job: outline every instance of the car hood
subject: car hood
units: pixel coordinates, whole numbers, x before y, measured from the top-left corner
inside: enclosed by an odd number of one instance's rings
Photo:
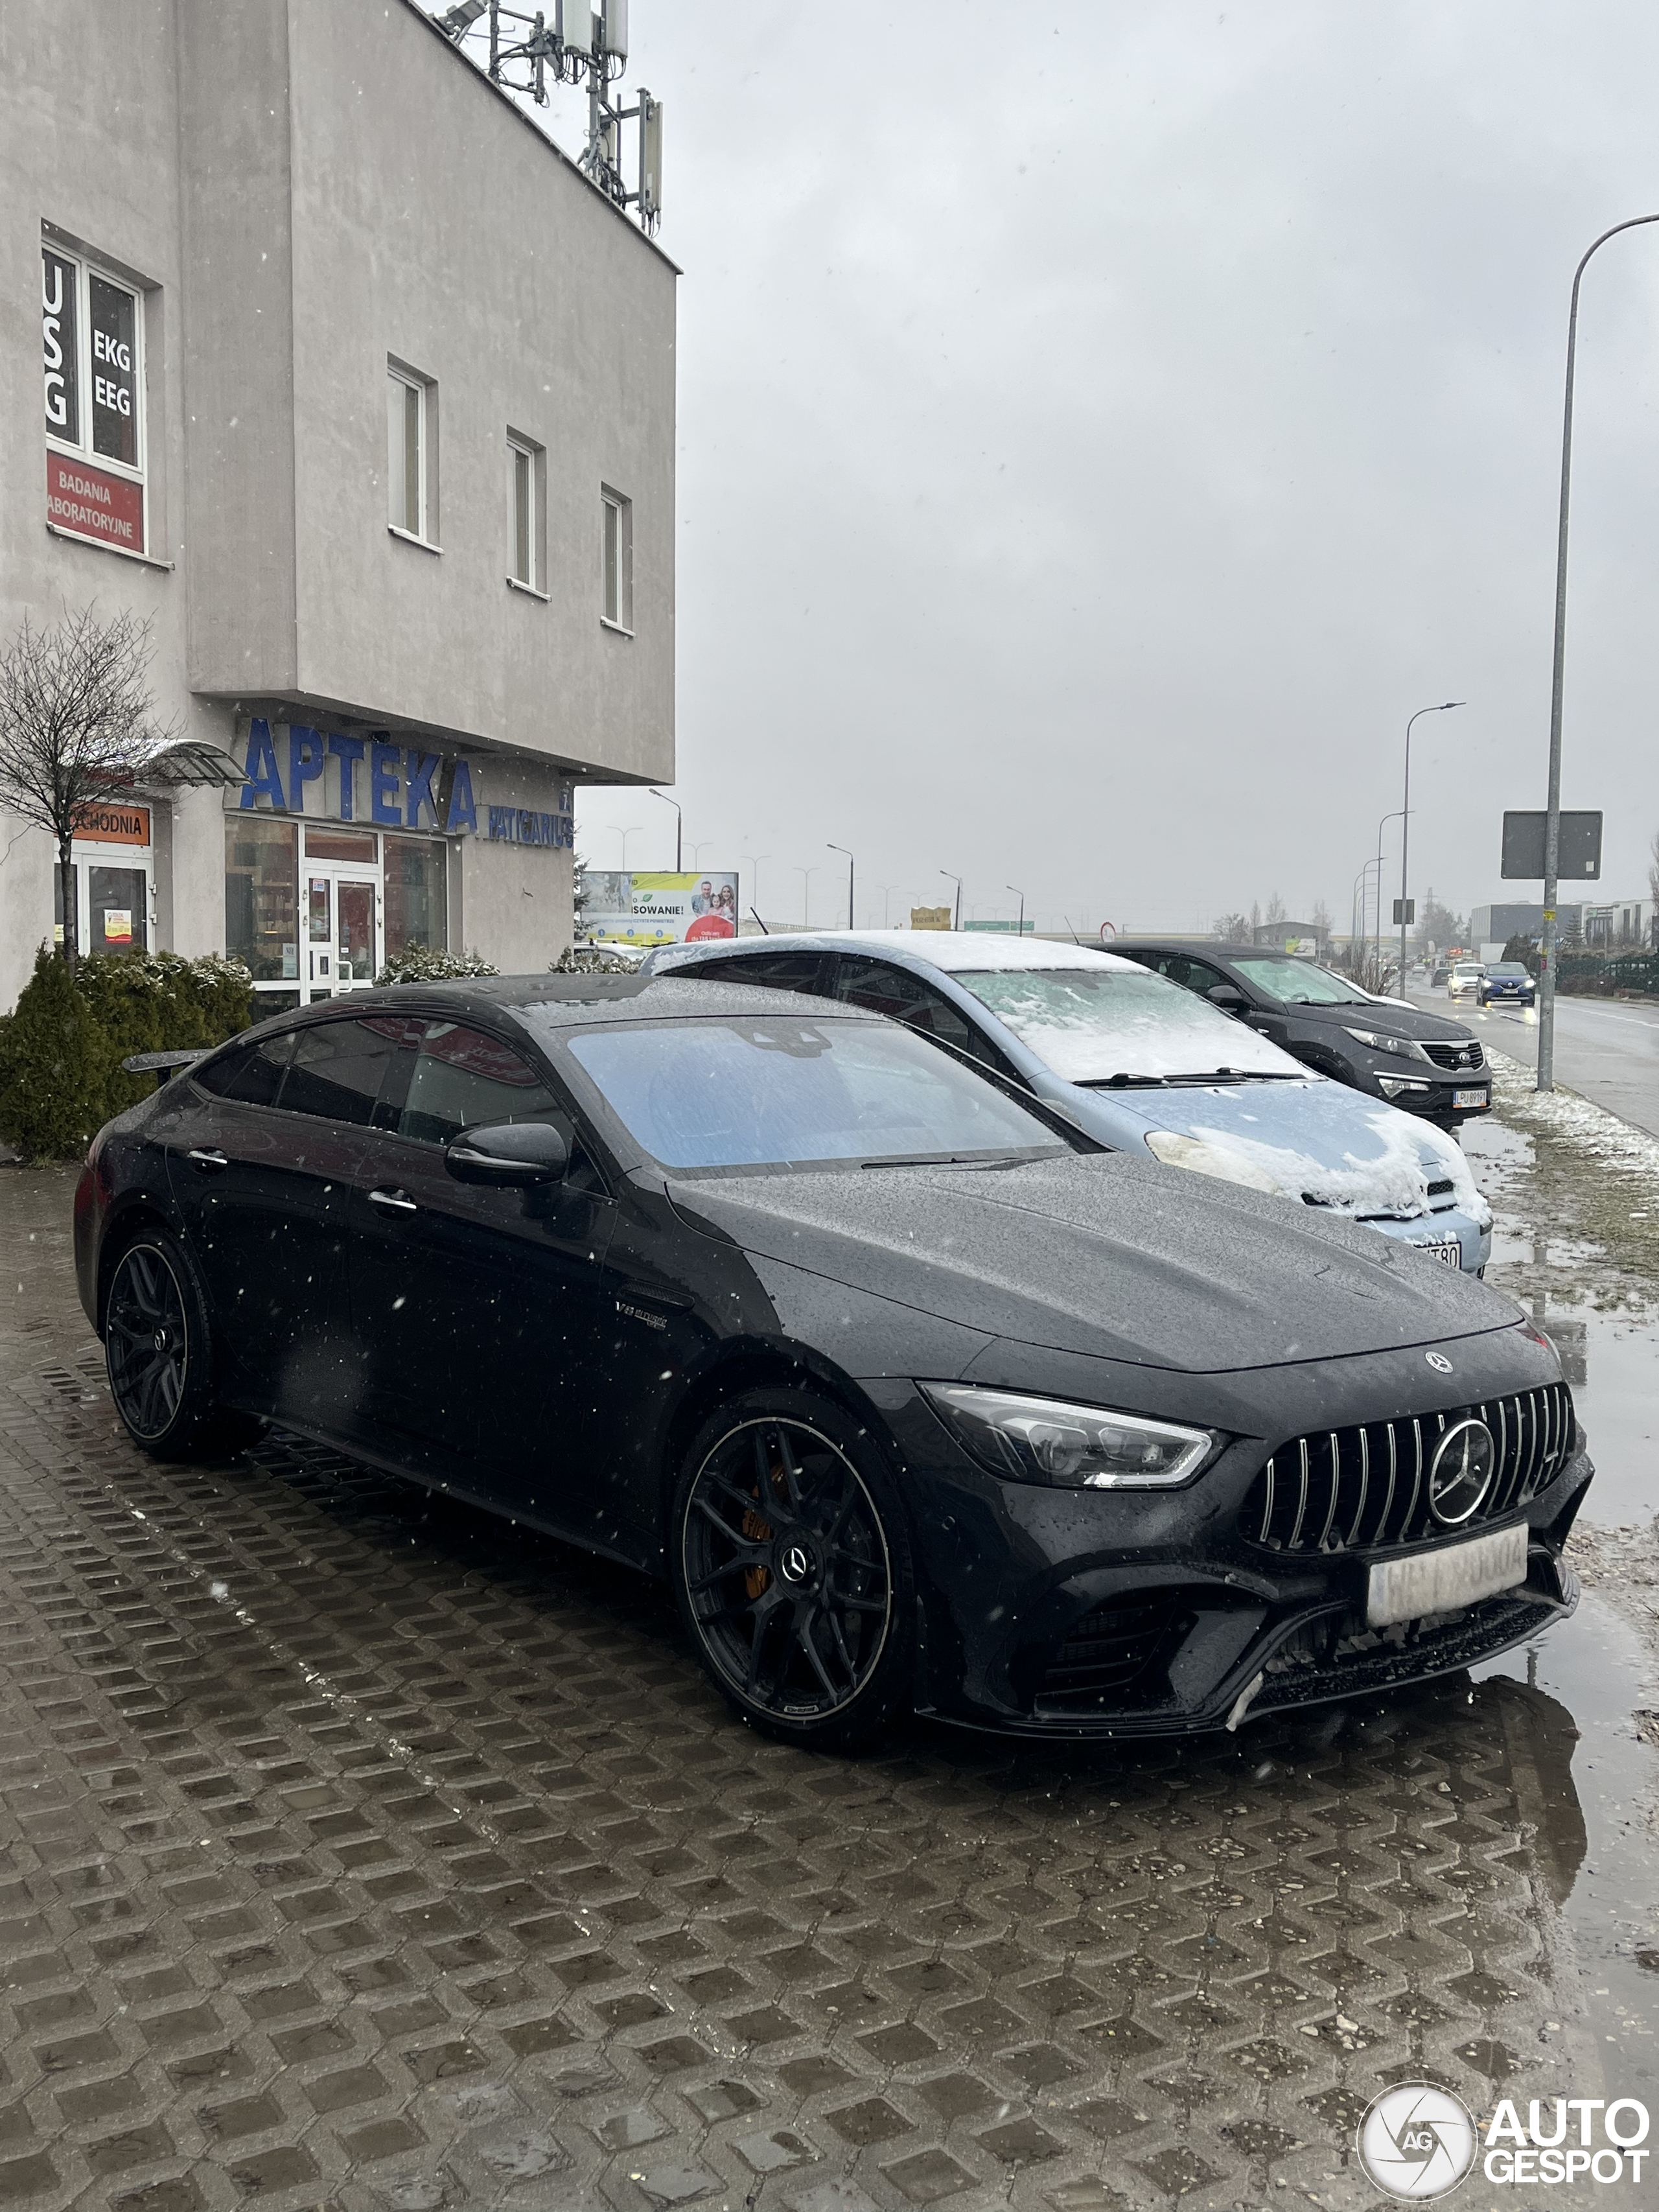
[[[667,1188],[687,1225],[743,1249],[765,1281],[767,1261],[781,1262],[996,1337],[1177,1370],[1207,1373],[1380,1352],[1512,1326],[1518,1310],[1492,1291],[1389,1239],[1227,1184],[1194,1184],[1162,1167],[1121,1155],[1073,1156],[998,1169],[924,1167],[671,1179]]]
[[[1197,1166],[1201,1172],[1218,1173],[1217,1151],[1240,1160],[1254,1188],[1267,1182],[1279,1195],[1363,1218],[1419,1218],[1449,1200],[1486,1226],[1491,1218],[1457,1143],[1433,1125],[1335,1082],[1313,1081],[1102,1091],[1071,1085],[1066,1102],[1086,1123],[1091,1102],[1109,1097],[1115,1109],[1131,1113],[1152,1131],[1170,1132],[1194,1147],[1187,1159],[1168,1146],[1158,1150],[1170,1164]],[[1430,1184],[1449,1184],[1450,1188],[1430,1196]]]
[[[1462,1023],[1428,1012],[1393,997],[1344,1005],[1295,1006],[1285,1008],[1286,1012],[1297,1020],[1328,1022],[1343,1028],[1356,1027],[1422,1042],[1468,1042],[1472,1033]]]

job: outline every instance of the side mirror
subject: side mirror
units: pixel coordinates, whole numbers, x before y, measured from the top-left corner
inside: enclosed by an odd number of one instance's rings
[[[1231,982],[1223,982],[1211,988],[1206,994],[1206,999],[1227,1013],[1239,1013],[1248,1011],[1250,1003],[1242,990]]]
[[[447,1172],[460,1182],[500,1188],[527,1188],[561,1182],[569,1164],[569,1147],[559,1129],[542,1121],[479,1126],[462,1131],[445,1150]]]

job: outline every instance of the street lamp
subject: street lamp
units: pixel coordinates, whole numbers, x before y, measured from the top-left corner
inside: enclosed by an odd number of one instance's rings
[[[1612,226],[1592,243],[1577,264],[1571,287],[1566,356],[1555,601],[1553,654],[1544,861],[1544,883],[1538,1018],[1537,1091],[1548,1091],[1553,1089],[1553,1045],[1560,808],[1560,786],[1569,513],[1577,313],[1581,280],[1589,261],[1602,245],[1624,231],[1659,222],[1659,214],[1650,214]]]
[[[1399,817],[1399,810],[1382,816],[1379,821],[1377,834],[1378,842],[1376,860],[1377,872],[1376,926],[1375,940],[1378,979],[1380,982],[1382,964],[1381,946],[1382,927],[1381,919],[1381,890],[1383,849],[1382,833],[1388,821]]]
[[[849,860],[848,927],[850,932],[855,927],[854,900],[854,876],[855,864],[854,858],[849,848],[842,848],[830,841],[826,841],[827,849],[832,849],[842,854]]]
[[[804,866],[800,864],[793,864],[796,872],[803,873],[803,926],[809,925],[810,876],[818,871],[821,864],[815,864],[811,866]]]
[[[701,869],[701,853],[709,842],[718,844],[724,841],[718,838],[711,838],[693,843],[694,864],[694,871]]]
[[[758,907],[758,870],[761,861],[773,857],[769,855],[750,856],[739,854],[740,862],[746,861],[752,872],[750,878],[751,889],[750,904],[751,909]]]
[[[942,869],[939,872],[956,884],[956,896],[954,912],[953,928],[959,930],[961,922],[962,879],[951,874],[950,871]]]
[[[890,905],[890,891],[899,886],[891,884],[882,884],[876,887],[882,890],[884,897],[884,909],[883,927],[884,931],[889,926]]]
[[[675,872],[681,872],[683,866],[682,848],[683,830],[683,812],[679,802],[670,798],[663,792],[653,787],[648,787],[650,795],[655,796],[675,809],[677,816]]]
[[[1016,887],[1006,884],[1005,888],[1013,891],[1019,901],[1019,914],[1017,932],[1023,939],[1024,928],[1024,894]]]
[[[1351,892],[1351,929],[1349,945],[1350,964],[1358,977],[1358,964],[1363,957],[1358,948],[1368,933],[1365,925],[1367,921],[1370,872],[1376,864],[1374,859],[1369,858],[1357,874]]]
[[[622,872],[625,873],[628,870],[627,850],[627,840],[632,834],[637,834],[643,825],[629,825],[625,828],[612,824],[622,841]]]
[[[1405,750],[1405,782],[1402,811],[1402,843],[1401,910],[1401,944],[1399,983],[1401,995],[1404,994],[1406,983],[1407,886],[1407,881],[1409,826],[1409,785],[1411,731],[1415,720],[1426,714],[1452,710],[1465,705],[1464,702],[1447,702],[1418,709],[1409,719],[1406,726]],[[1379,924],[1380,921],[1380,881],[1379,878]]]

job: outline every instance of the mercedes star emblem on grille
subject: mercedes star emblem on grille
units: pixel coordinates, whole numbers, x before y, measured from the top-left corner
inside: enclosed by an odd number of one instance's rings
[[[1470,1519],[1487,1496],[1496,1471],[1497,1457],[1492,1437],[1484,1422],[1470,1418],[1451,1426],[1439,1440],[1431,1460],[1429,1476],[1429,1497],[1431,1513],[1444,1526],[1458,1526]]]

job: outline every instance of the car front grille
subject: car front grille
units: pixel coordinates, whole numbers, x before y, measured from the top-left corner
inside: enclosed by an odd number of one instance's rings
[[[1482,1069],[1486,1064],[1483,1048],[1478,1040],[1466,1044],[1441,1042],[1425,1042],[1422,1048],[1434,1064],[1445,1069],[1462,1072]]]
[[[1076,1701],[1108,1698],[1128,1689],[1150,1665],[1186,1607],[1187,1593],[1177,1588],[1131,1593],[1101,1604],[1079,1620],[1051,1653],[1036,1687],[1037,1710],[1062,1708]]]
[[[1495,1474],[1480,1509],[1458,1528],[1474,1529],[1528,1501],[1557,1475],[1572,1451],[1576,1420],[1571,1392],[1558,1383],[1455,1411],[1316,1433],[1279,1446],[1258,1474],[1240,1516],[1240,1531],[1249,1541],[1285,1552],[1314,1553],[1401,1545],[1449,1533],[1429,1509],[1428,1472],[1436,1443],[1447,1428],[1471,1416],[1486,1423],[1496,1449]]]

